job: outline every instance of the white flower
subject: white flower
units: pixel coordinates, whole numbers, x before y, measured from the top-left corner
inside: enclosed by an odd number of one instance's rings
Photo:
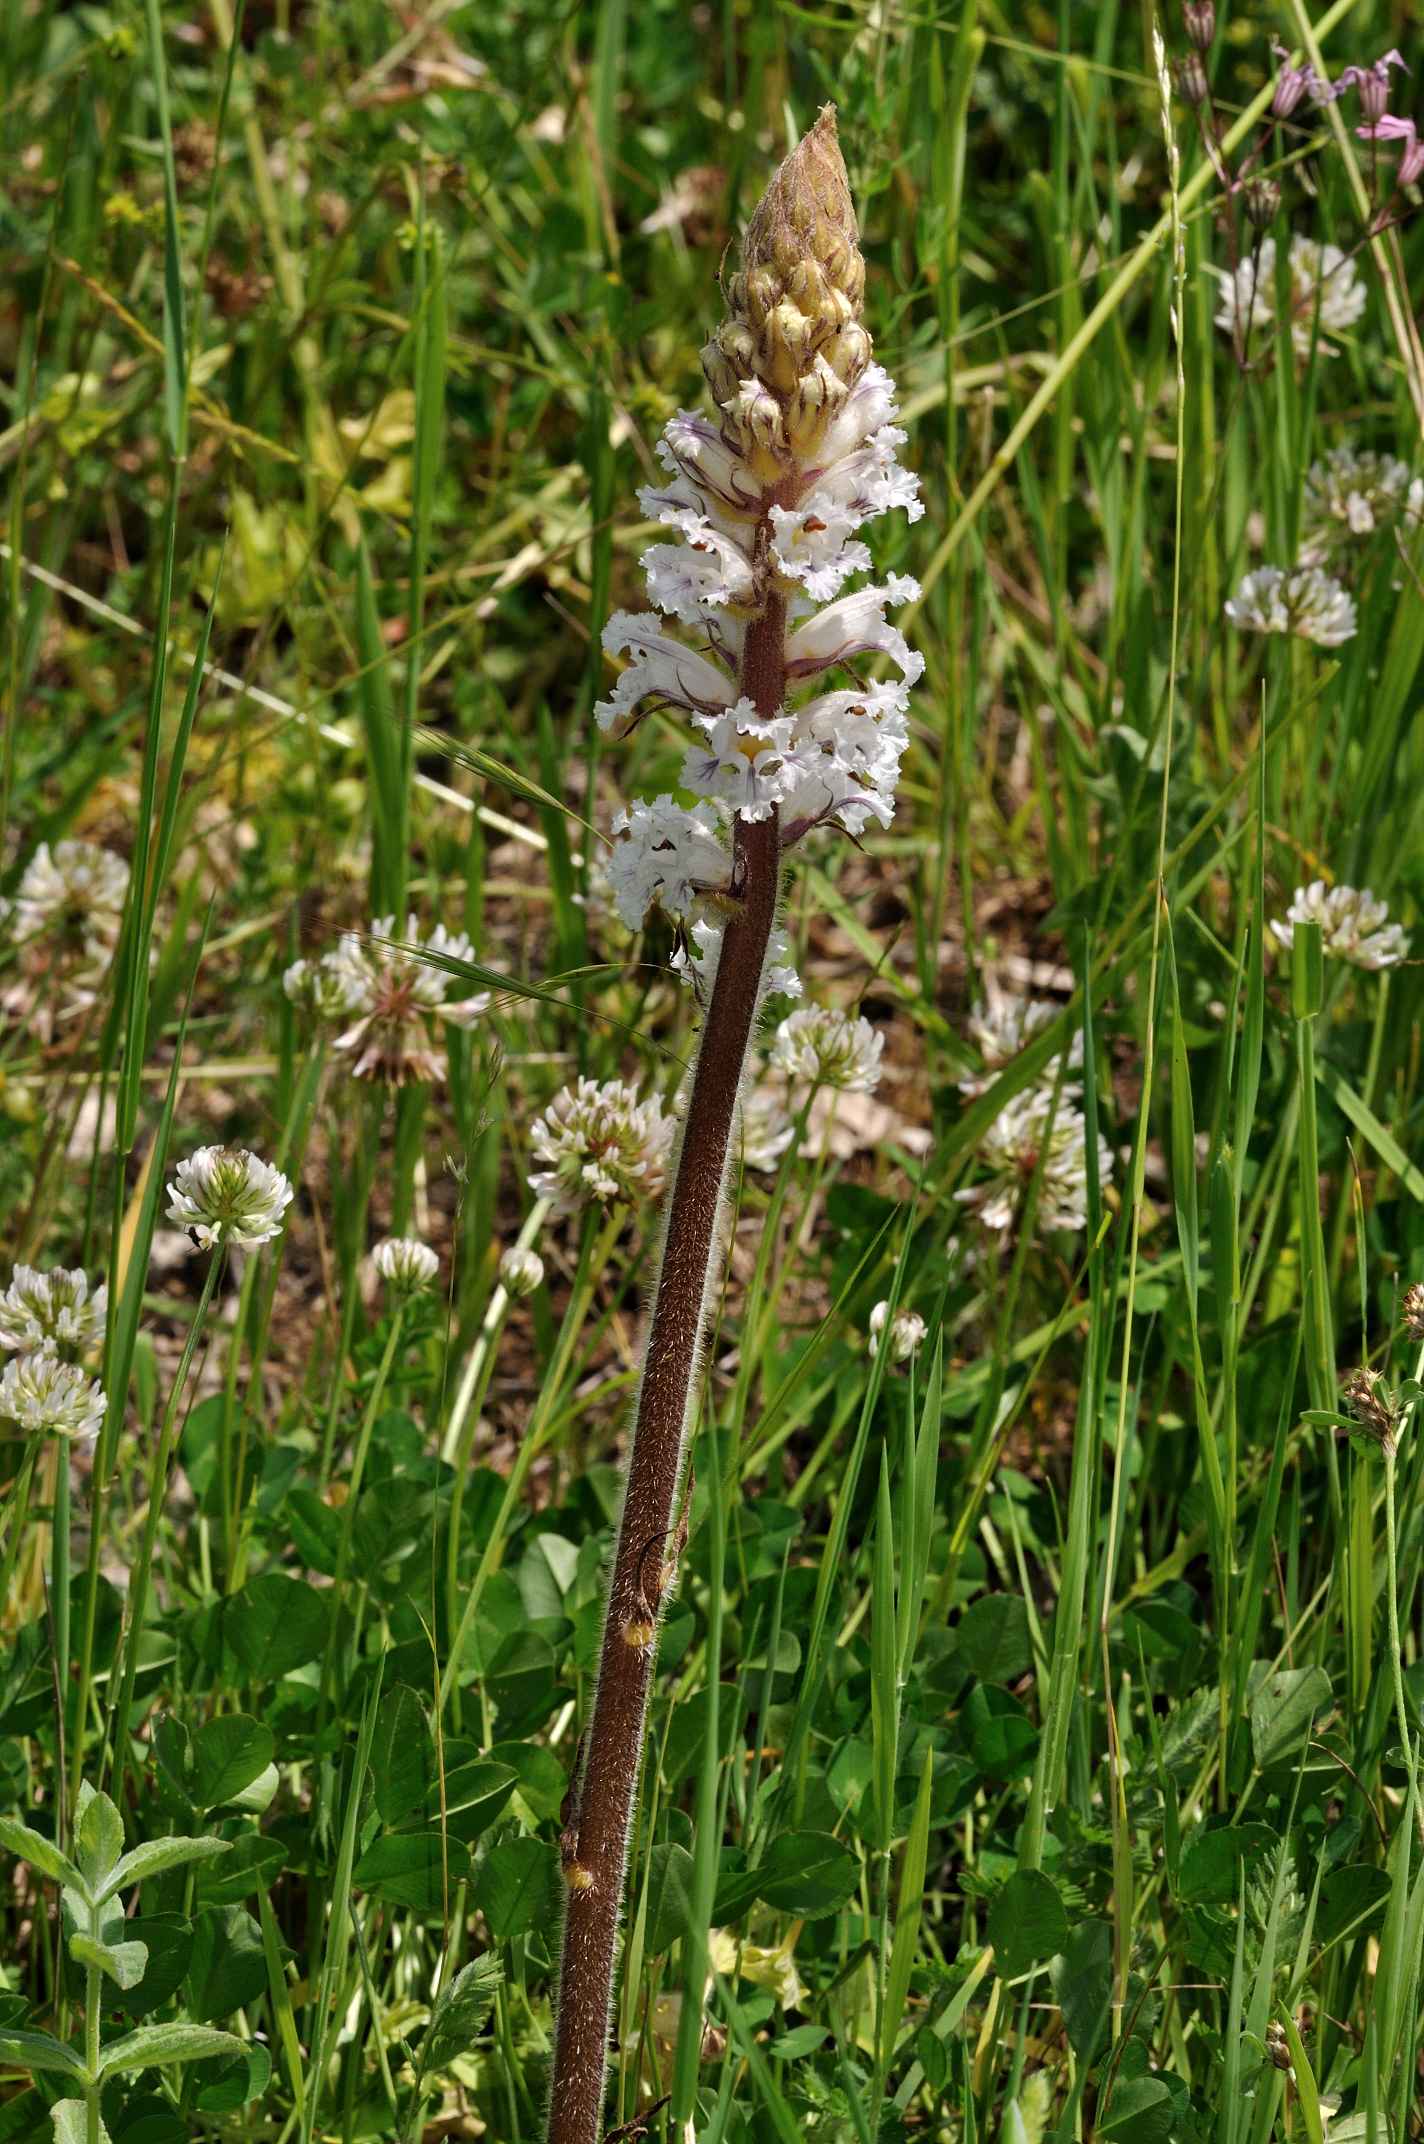
[[[1414,529],[1424,520],[1424,478],[1414,474],[1403,460],[1371,450],[1356,450],[1344,444],[1331,449],[1311,466],[1305,478],[1301,557],[1302,564],[1320,564],[1335,549],[1347,547],[1354,539],[1368,539],[1377,529],[1399,519]]]
[[[1282,947],[1292,947],[1296,923],[1315,923],[1321,927],[1323,952],[1369,970],[1381,970],[1398,964],[1407,959],[1409,940],[1401,925],[1388,922],[1388,907],[1368,890],[1339,885],[1328,889],[1321,879],[1295,891],[1284,919],[1272,921],[1270,929]]]
[[[82,840],[62,840],[53,846],[42,843],[21,876],[10,915],[14,936],[22,942],[46,932],[83,948],[86,954],[101,953],[110,959],[119,935],[130,876],[129,865],[114,853]]]
[[[720,424],[697,412],[680,411],[666,426],[656,448],[664,469],[683,476],[699,497],[715,503],[728,512],[753,520],[758,515],[765,487],[762,479],[725,439]]]
[[[898,412],[895,400],[895,385],[885,368],[873,360],[864,368],[841,409],[828,426],[818,460],[822,465],[821,480],[867,443],[879,441],[889,446],[889,461],[894,462],[893,448],[904,441],[905,434],[891,428]],[[911,512],[910,518],[919,519],[919,513]]]
[[[771,1068],[788,1080],[844,1091],[872,1093],[880,1082],[884,1039],[865,1018],[826,1007],[808,1006],[791,1013],[777,1028],[769,1059]]]
[[[531,1189],[567,1211],[591,1200],[602,1204],[658,1198],[663,1186],[667,1160],[675,1128],[654,1095],[643,1101],[633,1085],[617,1080],[602,1083],[581,1077],[575,1086],[561,1089],[531,1131],[531,1151],[544,1166],[530,1175]]]
[[[958,1083],[960,1093],[974,1097],[990,1089],[998,1073],[1018,1055],[1029,1041],[1057,1018],[1061,1009],[1050,1001],[1035,1001],[1010,993],[999,993],[968,1016],[968,1033],[983,1058],[984,1072],[965,1076]],[[1082,1064],[1082,1037],[1080,1031],[1073,1036],[1067,1056],[1070,1069]],[[1051,1087],[1057,1079],[1058,1059],[1053,1060],[1044,1068],[1041,1084]],[[1078,1089],[1065,1084],[1064,1093],[1071,1099]]]
[[[871,585],[842,597],[797,626],[788,639],[787,674],[794,679],[813,677],[876,652],[886,653],[897,663],[907,683],[914,683],[924,671],[924,657],[910,648],[903,634],[885,620],[886,605],[912,601],[919,597],[919,585],[908,577],[893,577],[883,587]]]
[[[691,985],[701,1005],[709,1002],[715,980],[724,936],[724,926],[701,917],[694,921],[681,944],[671,957],[670,964],[683,982]],[[760,987],[760,999],[777,994],[795,999],[802,995],[801,981],[790,961],[791,950],[786,932],[775,927],[770,934]]]
[[[751,700],[743,698],[719,717],[695,717],[695,725],[705,733],[706,744],[692,747],[683,766],[682,781],[687,787],[718,802],[725,809],[752,823],[765,819],[796,785],[798,766],[791,746],[795,723],[790,717],[759,718]]]
[[[17,950],[20,981],[5,992],[4,1005],[11,1013],[32,1019],[41,1041],[49,1041],[57,1020],[78,1018],[92,1009],[117,951],[130,875],[128,863],[113,853],[88,841],[66,840],[40,846],[22,874],[13,901],[0,904],[0,915]]]
[[[799,779],[784,801],[783,823],[788,841],[797,838],[802,828],[832,820],[851,834],[860,834],[872,816],[887,827],[892,818],[901,759],[908,742],[908,688],[894,679],[862,689],[837,689],[807,702],[796,711],[795,764]]]
[[[774,1171],[793,1139],[794,1125],[788,1108],[786,1089],[780,1081],[763,1078],[743,1096],[739,1112],[741,1161],[744,1167],[767,1173]]]
[[[332,1021],[344,1018],[353,1008],[349,968],[334,955],[327,955],[318,960],[298,958],[284,970],[282,981],[284,994],[299,1009],[317,1019]]]
[[[1288,572],[1276,567],[1263,567],[1247,574],[1225,606],[1225,614],[1239,630],[1266,633],[1294,634],[1324,647],[1334,647],[1352,638],[1356,630],[1356,605],[1341,584],[1313,565]]]
[[[101,1284],[90,1296],[88,1278],[82,1270],[57,1268],[45,1273],[23,1263],[15,1267],[9,1287],[0,1296],[0,1347],[14,1351],[86,1355],[96,1351],[104,1337],[107,1307],[107,1288]]]
[[[888,1340],[888,1353],[891,1363],[901,1363],[911,1358],[923,1342],[926,1332],[925,1320],[917,1313],[904,1308],[898,1308],[890,1325]],[[877,1356],[890,1314],[889,1301],[881,1301],[874,1306],[869,1318],[869,1352],[872,1359]]]
[[[439,1261],[435,1252],[416,1238],[388,1238],[376,1246],[372,1254],[372,1263],[377,1273],[394,1291],[413,1294],[429,1287],[439,1274]]]
[[[1296,233],[1289,249],[1289,321],[1293,350],[1300,361],[1308,360],[1315,346],[1323,357],[1335,354],[1330,339],[1353,327],[1365,308],[1366,293],[1353,260],[1332,244],[1320,244]],[[1216,270],[1223,289],[1215,323],[1243,345],[1249,343],[1258,354],[1274,335],[1276,312],[1276,242],[1267,235],[1256,251],[1239,262],[1233,275]]]
[[[91,1445],[104,1421],[108,1403],[102,1387],[79,1368],[45,1352],[33,1352],[11,1359],[0,1376],[0,1418],[15,1422],[21,1430],[31,1434],[52,1433]]]
[[[808,1993],[797,1971],[794,1955],[798,1932],[794,1927],[774,1949],[747,1941],[743,1932],[712,1927],[709,1932],[708,1961],[711,1970],[729,1979],[739,1978],[771,1994],[784,2010],[805,2009]]]
[[[673,706],[690,713],[714,713],[731,704],[736,697],[728,659],[699,653],[662,629],[654,615],[614,612],[603,629],[602,642],[608,653],[627,653],[631,659],[607,700],[600,702],[595,710],[600,727],[610,731],[645,700],[656,706]]]
[[[211,1248],[220,1244],[256,1248],[280,1234],[283,1214],[295,1195],[288,1177],[247,1150],[215,1145],[203,1148],[179,1164],[169,1188],[168,1217],[188,1233],[198,1247]]]
[[[531,1249],[513,1246],[501,1256],[499,1267],[500,1282],[511,1297],[519,1299],[531,1296],[543,1282],[545,1270],[543,1260]]]
[[[687,810],[665,794],[648,803],[637,802],[614,819],[614,833],[620,837],[606,860],[607,879],[618,915],[630,929],[640,929],[650,907],[657,903],[672,919],[687,916],[699,898],[726,889],[732,861],[719,836],[716,819],[705,806]]]
[[[869,519],[895,509],[919,519],[918,480],[900,466],[893,382],[869,357],[868,339],[824,278],[806,298],[809,327],[787,329],[835,348],[834,366],[820,347],[806,348],[794,390],[775,387],[743,366],[721,367],[724,421],[682,411],[667,426],[657,451],[670,480],[639,492],[643,512],[681,540],[650,547],[643,560],[650,598],[681,630],[622,611],[610,618],[603,635],[607,652],[631,658],[596,714],[603,728],[621,727],[642,708],[679,709],[703,735],[684,760],[682,782],[733,819],[764,820],[779,809],[784,846],[832,824],[856,836],[873,822],[888,826],[906,737],[906,683],[860,685],[798,703],[798,688],[877,653],[888,655],[909,683],[921,675],[924,662],[886,618],[886,606],[918,599],[918,584],[905,576],[843,594],[844,584],[872,567],[871,552],[856,533]],[[760,708],[736,689],[747,623],[777,593],[787,606],[786,705]],[[635,855],[625,860],[627,920],[653,880]]]
[[[989,1180],[958,1191],[957,1197],[978,1212],[986,1227],[1004,1233],[1015,1225],[1042,1157],[1035,1225],[1040,1235],[1058,1229],[1082,1231],[1087,1219],[1087,1127],[1081,1112],[1041,1087],[1016,1098],[994,1120],[982,1138],[977,1154]],[[1111,1171],[1111,1153],[1100,1136],[1098,1143],[1099,1179],[1105,1182]]]
[[[717,606],[747,604],[755,599],[752,563],[736,540],[716,529],[706,516],[689,516],[683,530],[685,542],[674,545],[654,545],[641,558],[650,597],[661,611],[691,624],[702,620]]]
[[[393,916],[376,918],[369,940],[348,932],[327,960],[346,996],[346,1009],[359,1016],[335,1041],[334,1048],[352,1059],[354,1077],[383,1080],[392,1085],[442,1079],[446,1069],[440,1023],[469,1028],[492,1002],[488,991],[455,999],[461,980],[436,963],[441,959],[471,962],[475,951],[467,935],[449,933],[439,924],[424,937],[413,913],[406,921],[406,947],[388,943],[394,932]]]
[[[770,555],[780,577],[820,603],[835,599],[844,581],[856,573],[869,571],[873,561],[866,545],[849,539],[861,519],[826,493],[814,493],[794,510],[773,505],[770,514],[773,536]]]
[[[624,730],[640,712],[661,709],[685,716],[698,736],[684,758],[681,783],[731,822],[731,857],[780,854],[824,828],[859,836],[872,825],[889,826],[907,733],[907,688],[925,668],[886,608],[920,599],[916,581],[892,573],[879,585],[854,585],[874,567],[863,525],[893,510],[920,519],[919,480],[901,466],[895,390],[861,321],[864,269],[828,114],[804,154],[821,174],[777,238],[764,218],[788,213],[775,187],[748,238],[742,269],[725,283],[729,314],[701,354],[713,412],[677,412],[656,449],[666,477],[638,493],[643,512],[667,535],[642,557],[649,598],[664,617],[615,613],[603,631],[606,653],[629,660],[596,713],[602,727]],[[655,898],[688,921],[672,963],[704,993],[721,948],[717,923],[688,907],[700,873],[682,872],[669,901],[645,845],[620,859],[625,921]],[[861,664],[885,655],[901,674],[894,686],[858,675]],[[791,971],[775,956],[765,964],[763,988],[794,988]],[[776,843],[743,844],[738,829],[757,822],[776,828]]]

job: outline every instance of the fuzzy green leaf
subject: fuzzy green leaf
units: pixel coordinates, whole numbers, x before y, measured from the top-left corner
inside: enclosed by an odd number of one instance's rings
[[[421,2055],[422,2072],[440,2073],[459,2057],[469,2053],[487,2020],[503,1975],[498,1959],[488,1953],[468,1963],[438,1997]]]
[[[49,2034],[22,2030],[0,2030],[0,2060],[16,2063],[32,2072],[55,2072],[80,2079],[85,2075],[84,2064],[77,2052]]]
[[[169,1838],[143,1842],[123,1857],[112,1871],[97,1901],[101,1903],[121,1890],[171,1868],[193,1860],[213,1857],[229,1851],[229,1842],[211,1838]]]
[[[101,2054],[100,2077],[199,2060],[218,2055],[243,2054],[245,2043],[233,2035],[208,2027],[177,2022],[141,2026],[110,2045]]]
[[[86,2103],[80,2099],[69,2098],[56,2103],[50,2110],[53,2129],[54,2144],[89,2144]],[[97,2132],[98,2144],[112,2144],[111,2134],[100,2117]]]
[[[94,1940],[82,1934],[75,1934],[69,1941],[70,1955],[78,1965],[101,1971],[124,1991],[137,1987],[143,1978],[147,1967],[148,1954],[146,1945],[140,1940],[127,1940],[112,1945]]]
[[[58,1884],[71,1888],[87,1899],[89,1887],[81,1873],[53,1842],[17,1819],[0,1818],[0,1846]]]

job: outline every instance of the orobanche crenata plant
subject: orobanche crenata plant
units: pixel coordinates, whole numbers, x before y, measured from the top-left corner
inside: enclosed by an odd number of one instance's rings
[[[729,314],[701,355],[715,410],[675,416],[658,447],[669,481],[640,495],[644,511],[678,538],[652,547],[643,560],[652,599],[674,623],[620,612],[604,634],[609,653],[631,657],[598,717],[611,730],[658,706],[680,712],[694,736],[681,776],[692,807],[665,795],[620,815],[609,875],[622,917],[636,928],[654,902],[684,927],[680,964],[706,1009],[673,1172],[610,1583],[595,1704],[567,1805],[563,1852],[567,1897],[549,2125],[550,2144],[595,2144],[601,2135],[618,1930],[659,1624],[687,1521],[675,1522],[710,1300],[720,1268],[730,1159],[748,1048],[765,994],[796,989],[775,922],[787,853],[817,831],[888,824],[907,731],[908,688],[923,667],[885,611],[919,593],[905,577],[842,592],[872,564],[858,528],[891,507],[919,517],[916,480],[897,465],[894,392],[861,322],[865,263],[830,106],[777,171],[744,236],[741,270],[725,286]],[[856,666],[883,652],[899,679],[867,683]]]

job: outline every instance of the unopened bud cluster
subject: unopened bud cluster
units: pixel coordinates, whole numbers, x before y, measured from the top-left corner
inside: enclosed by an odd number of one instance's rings
[[[752,218],[742,248],[743,267],[725,284],[729,316],[702,352],[703,369],[714,400],[729,417],[748,463],[774,484],[789,458],[811,457],[871,361],[871,342],[860,321],[865,275],[854,212],[832,115],[828,110],[777,173]]]

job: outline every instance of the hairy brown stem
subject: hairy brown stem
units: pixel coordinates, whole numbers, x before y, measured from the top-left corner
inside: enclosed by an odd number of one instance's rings
[[[641,1766],[662,1596],[663,1560],[682,1474],[739,1089],[758,1008],[762,975],[779,893],[780,831],[776,812],[765,822],[736,822],[733,884],[740,904],[727,923],[702,1036],[671,1197],[639,1393],[603,1633],[597,1691],[565,1834],[566,1906],[548,2134],[549,2144],[598,2144],[602,2131],[608,2041],[628,1843]],[[767,718],[779,711],[785,692],[785,604],[774,595],[746,631],[739,688]]]

